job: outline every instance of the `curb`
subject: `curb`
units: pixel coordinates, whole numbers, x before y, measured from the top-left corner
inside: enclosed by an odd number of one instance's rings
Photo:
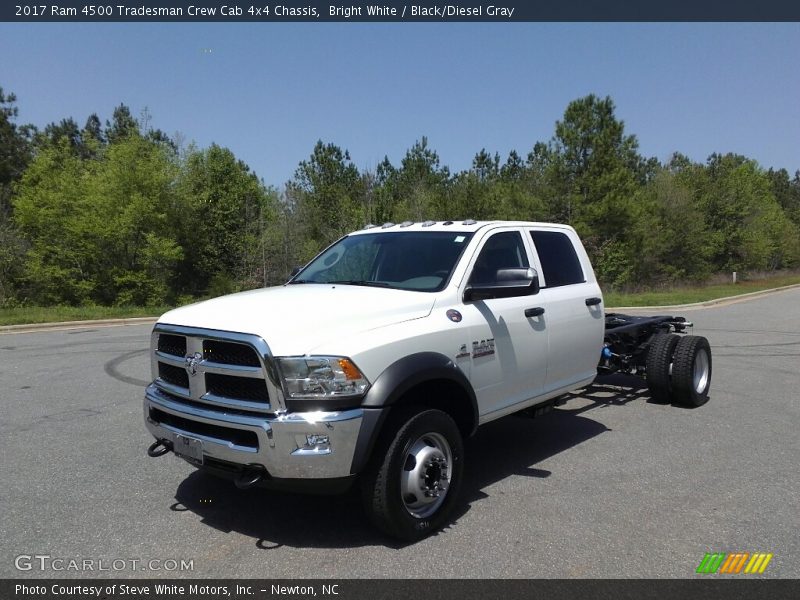
[[[0,334],[7,333],[24,333],[43,330],[57,330],[82,328],[87,327],[105,327],[154,323],[158,317],[130,317],[132,318],[88,320],[44,323],[23,324],[0,326]]]
[[[716,306],[716,305],[729,304],[772,294],[796,288],[800,288],[800,284],[792,284],[786,286],[731,296],[704,301],[686,304],[672,305],[648,306],[612,307],[607,307],[607,310],[624,310],[628,311],[635,310],[656,310],[667,309],[690,310]]]

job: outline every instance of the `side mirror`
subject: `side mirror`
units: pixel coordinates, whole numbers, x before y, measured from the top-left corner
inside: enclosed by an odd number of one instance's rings
[[[540,290],[538,273],[532,268],[507,268],[509,269],[498,269],[492,282],[468,285],[464,293],[464,302],[494,298],[512,297],[537,294]]]
[[[292,270],[289,277],[290,279],[294,277],[301,271],[303,267],[301,266],[297,266],[292,269]]]

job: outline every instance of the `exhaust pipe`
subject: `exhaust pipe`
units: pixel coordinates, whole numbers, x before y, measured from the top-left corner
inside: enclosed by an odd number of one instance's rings
[[[259,465],[247,465],[236,478],[234,482],[237,488],[242,489],[248,489],[255,486],[265,477],[266,473],[265,469]]]
[[[147,452],[148,456],[153,457],[159,457],[164,455],[168,453],[172,450],[172,445],[165,440],[156,440],[152,445],[148,447]]]

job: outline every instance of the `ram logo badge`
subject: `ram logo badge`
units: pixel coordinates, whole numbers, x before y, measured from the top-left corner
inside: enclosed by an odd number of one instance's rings
[[[190,376],[195,376],[197,373],[197,368],[199,364],[203,358],[201,353],[197,352],[192,355],[187,355],[185,359],[185,369]]]

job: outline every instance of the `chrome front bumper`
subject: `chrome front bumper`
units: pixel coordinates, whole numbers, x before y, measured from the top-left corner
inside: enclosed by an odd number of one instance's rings
[[[262,465],[271,478],[308,480],[346,477],[350,475],[355,450],[363,418],[363,410],[359,408],[334,412],[302,412],[277,415],[246,415],[181,403],[161,392],[154,384],[147,386],[144,401],[145,426],[156,439],[174,443],[177,435],[203,440],[203,456],[237,465]],[[207,432],[202,434],[192,430],[192,422],[232,430],[255,433],[256,445],[240,445],[216,436],[201,425],[198,429]],[[181,426],[159,422],[153,410],[177,417],[181,422]]]

